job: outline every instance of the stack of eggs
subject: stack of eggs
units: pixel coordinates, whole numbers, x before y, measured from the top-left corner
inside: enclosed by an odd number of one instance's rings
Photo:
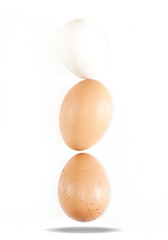
[[[109,48],[107,39],[103,31],[95,24],[90,21],[82,19],[77,19],[66,24],[62,29],[59,36],[59,50],[60,56],[67,68],[76,75],[84,79],[71,88],[64,98],[60,112],[60,128],[61,134],[66,144],[71,148],[78,151],[83,151],[94,145],[103,135],[110,123],[112,111],[112,103],[110,94],[105,86],[100,82],[94,79],[104,71],[109,59]],[[99,162],[91,155],[87,153],[78,153],[69,160],[64,167],[61,173],[58,186],[58,195],[61,207],[68,216],[78,221],[90,221],[96,219],[103,213],[107,206],[109,199],[109,184],[105,173]]]

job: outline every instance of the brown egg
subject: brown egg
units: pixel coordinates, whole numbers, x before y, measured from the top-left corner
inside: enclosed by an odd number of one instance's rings
[[[67,163],[62,171],[59,181],[58,188],[58,195],[61,206],[65,213],[70,217],[78,221],[91,221],[99,217],[103,213],[107,206],[109,199],[109,187],[107,178],[105,173],[102,167],[98,161],[91,155],[86,153],[79,153],[71,158]]]
[[[90,147],[96,143],[102,136],[107,128],[110,122],[112,110],[112,103],[110,94],[105,86],[100,82],[96,80],[87,79],[80,82],[73,86],[66,95],[63,101],[60,112],[60,117],[59,121],[61,134],[66,144],[71,148],[75,150],[84,150]]]

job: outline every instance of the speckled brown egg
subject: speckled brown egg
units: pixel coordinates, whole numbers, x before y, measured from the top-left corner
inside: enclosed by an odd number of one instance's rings
[[[72,149],[81,151],[87,149],[93,145],[102,137],[106,130],[109,124],[111,119],[112,109],[112,102],[110,94],[106,87],[99,81],[90,79],[85,80],[81,81],[72,87],[66,95],[61,106],[60,115],[59,121],[61,134],[66,144]]]
[[[91,221],[99,217],[105,210],[107,206],[109,199],[109,187],[107,178],[104,170],[101,165],[92,155],[85,153],[79,153],[71,158],[67,163],[63,169],[59,180],[58,189],[58,195],[61,207],[68,216],[78,221]]]

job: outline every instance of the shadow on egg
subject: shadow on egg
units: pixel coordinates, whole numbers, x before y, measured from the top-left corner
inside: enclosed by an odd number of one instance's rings
[[[60,228],[57,228],[47,229],[47,231],[55,232],[70,233],[98,233],[115,232],[122,231],[122,229],[117,228],[101,227],[64,227]]]

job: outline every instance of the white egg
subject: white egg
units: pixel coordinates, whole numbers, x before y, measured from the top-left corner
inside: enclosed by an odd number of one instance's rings
[[[109,57],[110,53],[108,40],[103,30],[98,26],[90,20],[80,19],[76,19],[67,23],[60,31],[58,38],[58,51],[61,58],[66,67],[73,73],[79,77],[84,79],[91,78],[96,78],[104,72],[107,66],[109,61]]]

